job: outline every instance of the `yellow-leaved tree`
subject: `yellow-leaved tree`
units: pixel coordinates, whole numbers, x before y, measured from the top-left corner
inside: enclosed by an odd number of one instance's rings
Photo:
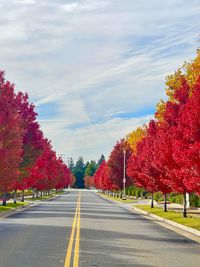
[[[134,154],[136,153],[137,149],[137,144],[141,139],[145,137],[147,129],[147,126],[145,125],[141,126],[143,127],[139,127],[135,130],[134,130],[127,135],[126,138],[127,143],[129,144]]]
[[[193,86],[197,81],[197,80],[200,75],[200,49],[198,49],[197,52],[195,59],[190,62],[189,63],[185,62],[182,67],[178,69],[175,73],[166,77],[166,94],[168,97],[167,101],[175,102],[175,99],[174,97],[176,92],[179,89],[182,84],[183,79],[186,80],[189,86],[190,90],[190,95],[192,95],[192,88],[194,88],[194,86]],[[157,105],[157,111],[155,115],[155,117],[159,120],[157,121],[162,121],[165,110],[166,102],[162,100],[160,100],[160,101]]]

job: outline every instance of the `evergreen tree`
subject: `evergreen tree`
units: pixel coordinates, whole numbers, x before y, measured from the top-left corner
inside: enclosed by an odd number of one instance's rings
[[[72,157],[68,158],[68,167],[70,170],[71,172],[74,167],[74,162]]]
[[[85,172],[85,176],[93,176],[97,168],[97,165],[95,161],[93,160],[89,161],[91,162],[86,166]]]
[[[105,161],[105,156],[102,154],[99,160],[98,159],[97,168],[100,168],[98,167],[102,164],[101,163]]]
[[[75,166],[72,171],[73,175],[77,178],[76,179],[75,187],[80,188],[84,188],[84,181],[83,176],[84,178],[85,168],[84,161],[82,157],[79,157],[77,161]]]

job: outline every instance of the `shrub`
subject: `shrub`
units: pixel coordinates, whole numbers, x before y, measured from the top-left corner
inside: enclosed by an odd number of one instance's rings
[[[183,195],[182,194],[178,194],[172,193],[170,197],[170,202],[179,204],[183,204]]]
[[[163,201],[163,197],[162,193],[158,192],[157,192],[155,193],[154,194],[154,200],[158,202],[159,202]]]
[[[196,207],[200,206],[199,203],[200,205],[200,197],[193,193],[191,193],[190,196],[190,204],[192,207]]]

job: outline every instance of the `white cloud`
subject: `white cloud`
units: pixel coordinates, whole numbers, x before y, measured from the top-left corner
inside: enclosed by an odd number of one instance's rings
[[[60,6],[61,9],[66,12],[71,12],[86,11],[90,11],[98,9],[106,6],[107,5],[105,1],[102,1],[88,0],[81,1],[83,2],[78,1],[66,4]]]
[[[118,118],[109,120],[103,123],[99,123],[75,129],[65,128],[66,121],[45,121],[41,122],[43,126],[43,130],[50,139],[54,140],[53,144],[55,149],[67,157],[72,157],[77,160],[78,155],[84,156],[85,161],[93,159],[97,160],[103,152],[107,158],[108,157],[116,141],[124,137],[131,131],[149,121],[153,117],[150,115],[139,118],[121,119]]]
[[[24,27],[21,23],[15,24],[16,23],[11,23],[7,25],[0,25],[0,32],[1,32],[0,36],[0,40],[2,43],[5,42],[18,41],[24,39],[26,35]]]
[[[36,3],[38,1],[34,0],[19,0],[15,2],[18,4],[22,4],[23,6],[23,4],[27,5],[31,5]]]
[[[141,123],[140,119],[122,119],[122,114],[141,114],[141,120],[155,105],[164,94],[164,83],[165,75],[172,73],[175,69],[181,66],[184,61],[192,58],[198,43],[200,6],[197,1],[170,0],[166,2],[154,0],[150,1],[140,0],[105,0],[101,1],[78,0],[74,1],[66,0],[51,1],[47,0],[0,0],[0,6],[3,11],[0,18],[0,68],[5,69],[7,78],[16,83],[17,89],[29,92],[31,98],[39,107],[48,106],[45,114],[40,114],[40,118],[48,117],[48,109],[51,109],[51,104],[55,104],[57,108],[53,118],[49,118],[48,122],[41,119],[41,124],[57,151],[77,158],[80,153],[87,159],[91,157],[97,158],[101,153],[108,153],[115,141],[124,135],[133,125]]]

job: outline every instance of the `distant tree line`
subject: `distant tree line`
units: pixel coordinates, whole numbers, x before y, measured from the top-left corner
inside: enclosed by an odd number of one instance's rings
[[[94,174],[101,164],[105,159],[104,155],[102,154],[98,161],[92,160],[89,162],[88,160],[85,164],[84,161],[84,160],[82,156],[79,156],[78,160],[74,164],[73,158],[70,158],[68,162],[68,166],[76,180],[75,184],[74,185],[75,188],[81,188],[79,189],[85,188],[89,188],[92,184],[92,178]]]

